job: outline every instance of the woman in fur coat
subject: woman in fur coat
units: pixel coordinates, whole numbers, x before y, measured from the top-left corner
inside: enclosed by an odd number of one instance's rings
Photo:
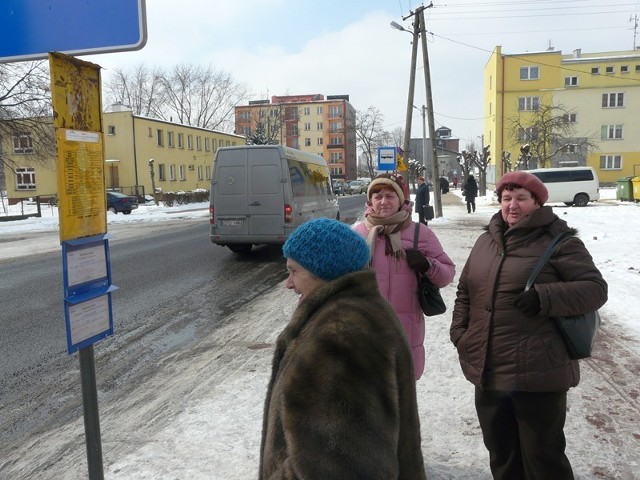
[[[415,387],[411,356],[403,330],[392,307],[379,293],[374,272],[368,269],[369,249],[365,241],[345,224],[329,219],[314,219],[298,227],[283,246],[289,274],[286,285],[301,297],[289,323],[277,340],[264,411],[259,478],[263,480],[284,479],[320,479],[324,480],[367,479],[425,479]]]

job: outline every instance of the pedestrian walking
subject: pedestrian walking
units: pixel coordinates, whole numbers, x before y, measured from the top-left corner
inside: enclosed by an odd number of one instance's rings
[[[427,212],[429,205],[430,201],[430,197],[428,185],[425,182],[425,178],[422,176],[418,176],[418,187],[415,198],[415,212],[418,213],[419,218],[419,222],[427,225],[429,218]]]
[[[413,246],[415,225],[411,218],[412,208],[406,196],[402,178],[394,174],[385,173],[378,176],[372,181],[367,192],[368,198],[364,214],[365,220],[354,227],[355,231],[365,237],[371,250],[371,265],[375,271],[380,292],[393,306],[405,330],[412,351],[415,376],[416,380],[420,378],[424,370],[425,357],[424,352],[425,326],[423,313],[418,301],[416,275],[426,275],[437,287],[443,287],[452,282],[455,274],[455,265],[445,252],[436,235],[427,225],[419,224],[419,237],[416,250]]]
[[[575,236],[576,230],[571,228],[547,206],[548,192],[544,184],[534,175],[519,171],[505,174],[496,186],[500,209],[491,219],[486,231],[478,238],[460,275],[449,337],[457,349],[464,376],[475,385],[475,405],[493,476],[497,480],[573,480],[572,468],[566,454],[564,429],[567,407],[567,391],[578,384],[580,376],[578,361],[570,358],[562,337],[553,320],[554,315],[582,314],[599,308],[607,301],[607,285],[582,241]],[[539,274],[534,287],[523,292],[535,263],[556,235],[562,232],[570,232],[571,236],[563,242]]]
[[[259,473],[259,479],[389,479],[416,480],[426,479],[421,447],[420,428],[411,355],[402,327],[391,305],[380,295],[374,272],[368,268],[369,248],[364,239],[345,224],[334,220],[322,218],[309,221],[297,228],[284,244],[283,250],[289,275],[285,286],[300,295],[298,304],[288,324],[277,339],[264,411]]]
[[[465,198],[467,210],[468,213],[475,212],[476,208],[475,200],[477,196],[478,192],[478,188],[477,183],[473,175],[469,175],[467,180],[463,186],[462,192]]]

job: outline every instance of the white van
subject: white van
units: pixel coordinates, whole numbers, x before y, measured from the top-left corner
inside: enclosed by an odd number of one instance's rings
[[[529,170],[527,171],[537,176],[545,185],[549,193],[549,198],[547,203],[563,203],[568,206],[587,206],[588,203],[599,200],[599,180],[596,172],[593,167],[582,167],[548,168]]]
[[[214,162],[210,194],[210,239],[213,243],[228,247],[236,253],[248,253],[255,244],[282,244],[296,227],[308,220],[317,217],[339,218],[338,202],[331,185],[330,173],[325,160],[320,156],[280,145],[244,145],[218,149]]]

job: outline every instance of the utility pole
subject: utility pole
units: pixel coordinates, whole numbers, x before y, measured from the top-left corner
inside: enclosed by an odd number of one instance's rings
[[[419,16],[418,22],[420,26],[424,69],[425,88],[426,92],[428,123],[432,149],[432,177],[434,204],[434,213],[436,218],[442,216],[442,210],[439,167],[438,162],[435,138],[435,126],[431,85],[430,70],[426,38],[426,24],[424,18],[424,10],[433,6],[431,2],[428,7],[421,6],[415,11]]]
[[[415,78],[416,72],[417,54],[419,30],[420,26],[417,16],[414,20],[414,27],[412,35],[412,51],[410,73],[409,91],[408,96],[406,115],[405,134],[403,148],[403,158],[405,165],[408,165],[408,157],[410,149],[410,142],[412,122],[414,103]],[[399,25],[394,27],[395,22],[391,22],[393,27],[404,31],[404,28]],[[410,17],[406,17],[402,20],[405,20]]]

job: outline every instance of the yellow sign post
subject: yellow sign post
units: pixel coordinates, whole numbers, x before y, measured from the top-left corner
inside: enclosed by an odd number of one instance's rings
[[[54,111],[54,124],[57,142],[57,175],[60,229],[60,241],[64,241],[89,236],[107,233],[104,171],[104,159],[100,91],[100,66],[59,53],[49,53],[52,98]]]

